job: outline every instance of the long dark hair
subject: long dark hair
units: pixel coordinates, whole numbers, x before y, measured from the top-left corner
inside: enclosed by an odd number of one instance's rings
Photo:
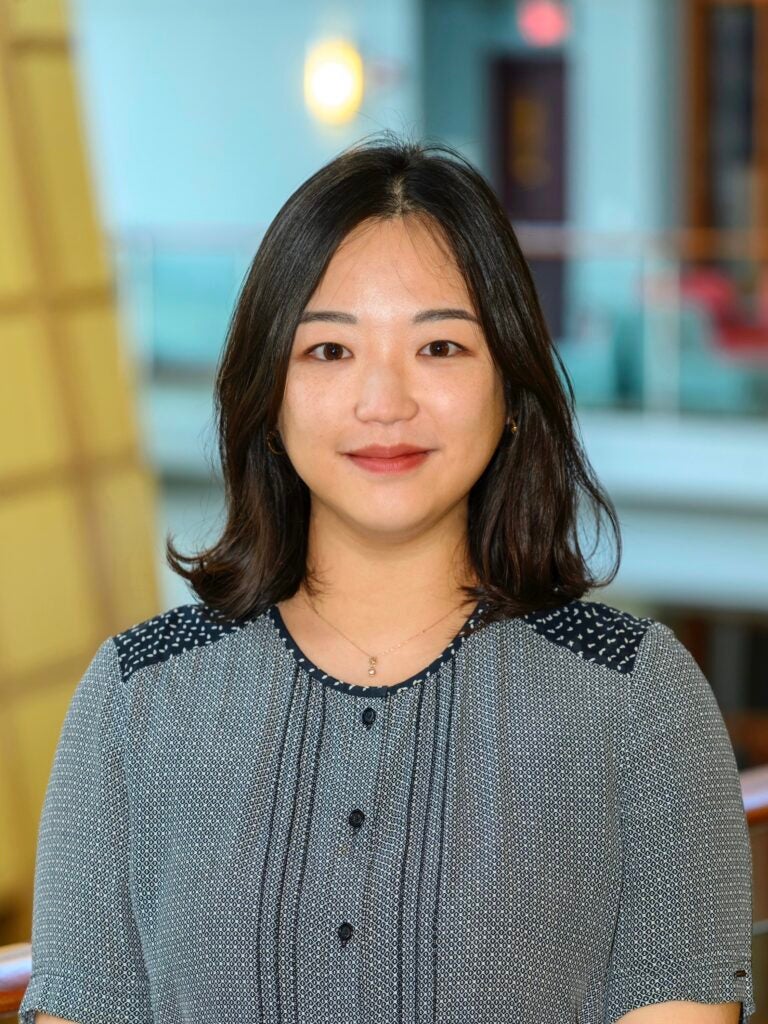
[[[214,403],[227,516],[218,541],[196,555],[184,556],[166,538],[166,561],[207,605],[232,618],[249,618],[296,593],[300,586],[315,595],[318,581],[307,562],[310,492],[286,456],[271,453],[265,435],[275,426],[283,395],[288,363],[299,318],[340,242],[362,221],[417,215],[449,241],[482,325],[491,356],[504,382],[507,412],[516,421],[517,432],[507,431],[469,495],[467,553],[479,584],[462,588],[469,599],[484,602],[486,621],[559,606],[613,580],[619,568],[621,537],[617,512],[596,478],[578,438],[573,387],[543,317],[533,280],[512,226],[492,186],[460,153],[445,143],[402,139],[389,130],[357,142],[313,174],[290,196],[266,230],[239,292],[216,373]],[[613,569],[604,579],[591,576],[578,537],[579,502],[585,496],[595,517],[597,548],[602,512],[609,518],[618,547]]]

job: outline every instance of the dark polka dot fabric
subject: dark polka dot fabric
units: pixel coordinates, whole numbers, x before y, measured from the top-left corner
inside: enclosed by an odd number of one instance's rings
[[[18,1018],[26,1024],[40,1011],[83,1024],[266,1022],[270,1024],[612,1024],[636,1007],[672,1000],[740,1004],[742,1024],[753,1014],[751,853],[735,757],[714,693],[692,657],[668,626],[599,603],[573,600],[559,608],[488,623],[480,604],[444,651],[418,674],[389,687],[335,679],[302,653],[275,605],[252,619],[230,620],[201,605],[182,605],[103,641],[74,692],[60,735],[39,825],[32,934],[32,974]]]

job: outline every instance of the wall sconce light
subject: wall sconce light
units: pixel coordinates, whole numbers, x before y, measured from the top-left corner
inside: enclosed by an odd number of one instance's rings
[[[352,119],[360,108],[363,90],[363,63],[360,54],[353,45],[342,39],[328,39],[314,44],[308,49],[304,69],[304,95],[307,108],[320,121],[331,124],[340,124]]]

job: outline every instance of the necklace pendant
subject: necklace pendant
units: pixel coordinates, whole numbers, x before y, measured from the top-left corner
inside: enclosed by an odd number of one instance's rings
[[[376,669],[375,671],[376,660],[377,660],[375,656],[369,656],[369,665],[368,674],[371,676],[375,675]]]

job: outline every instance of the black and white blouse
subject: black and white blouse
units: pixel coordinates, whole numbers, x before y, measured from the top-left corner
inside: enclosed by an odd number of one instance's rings
[[[664,623],[577,598],[554,610],[484,624],[480,604],[449,646],[418,674],[388,687],[347,684],[311,662],[295,644],[276,605],[249,619],[229,619],[202,604],[183,604],[104,640],[74,692],[63,724],[39,825],[32,934],[32,973],[18,1020],[31,1024],[36,1009],[84,1024],[199,1024],[257,1022],[272,1024],[610,1024],[635,1007],[668,1000],[742,1003],[742,1023],[753,1013],[751,853],[735,757],[714,693],[688,650]]]

